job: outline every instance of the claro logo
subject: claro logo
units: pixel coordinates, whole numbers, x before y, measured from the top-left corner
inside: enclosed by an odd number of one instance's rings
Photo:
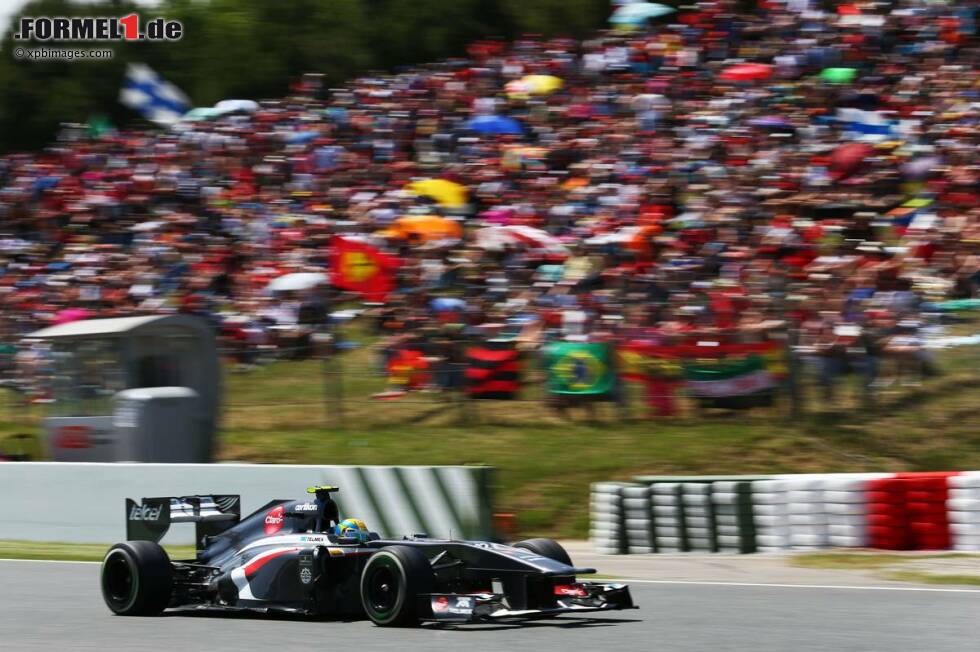
[[[162,505],[152,507],[145,505],[136,505],[131,508],[129,516],[129,521],[158,521],[161,515],[162,509]]]
[[[280,505],[267,513],[264,522],[264,530],[267,535],[275,534],[280,531],[283,525],[284,517],[284,507]]]

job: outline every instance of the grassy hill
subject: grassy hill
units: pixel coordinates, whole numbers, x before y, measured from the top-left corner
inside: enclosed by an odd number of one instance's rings
[[[517,513],[521,533],[585,537],[588,523],[588,484],[596,480],[627,479],[634,474],[755,473],[890,470],[980,469],[980,347],[940,351],[941,375],[915,387],[896,384],[881,390],[875,411],[861,410],[852,378],[834,406],[820,405],[812,388],[805,417],[789,419],[787,405],[735,413],[700,413],[689,404],[681,417],[649,420],[636,387],[631,389],[631,415],[623,420],[612,405],[599,404],[594,414],[576,408],[563,417],[543,403],[539,371],[534,371],[522,402],[465,402],[453,395],[416,392],[394,402],[370,398],[385,387],[385,378],[371,372],[374,351],[366,345],[345,354],[337,367],[314,360],[276,362],[247,372],[227,372],[220,459],[266,463],[375,464],[488,464],[497,467],[496,511]],[[0,400],[0,435],[36,430],[38,411],[18,409]],[[964,324],[960,332],[976,332],[976,324]]]

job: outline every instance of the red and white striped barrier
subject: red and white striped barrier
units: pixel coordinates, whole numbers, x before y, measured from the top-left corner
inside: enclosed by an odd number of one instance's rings
[[[835,548],[873,548],[893,550],[945,550],[980,551],[980,472],[903,472],[899,473],[801,474],[742,479],[737,476],[680,477],[662,476],[638,479],[638,483],[601,483],[593,486],[593,537],[598,550],[623,553],[724,551],[765,552]],[[615,485],[622,498],[613,505],[604,488]]]

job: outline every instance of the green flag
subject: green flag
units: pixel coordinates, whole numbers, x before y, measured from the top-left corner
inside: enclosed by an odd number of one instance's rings
[[[742,357],[701,360],[693,360],[685,364],[684,373],[687,388],[692,395],[700,397],[723,397],[747,395],[765,391],[775,387],[775,380],[765,365],[765,361],[760,355],[751,355]]]
[[[551,393],[570,395],[601,395],[609,393],[613,388],[614,374],[611,364],[611,348],[608,343],[553,342],[545,346],[544,351],[548,388]]]
[[[102,114],[91,115],[88,121],[88,136],[91,138],[100,138],[114,131],[112,124],[106,116]]]

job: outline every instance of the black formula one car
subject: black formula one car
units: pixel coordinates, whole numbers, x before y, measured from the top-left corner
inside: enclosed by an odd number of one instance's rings
[[[239,495],[144,498],[140,505],[127,498],[127,542],[114,545],[106,554],[101,569],[101,591],[110,610],[119,615],[156,615],[168,608],[188,607],[287,612],[309,615],[369,618],[379,626],[413,626],[426,621],[466,623],[495,620],[544,618],[563,614],[635,608],[626,584],[577,581],[577,576],[596,572],[592,569],[574,567],[565,549],[550,539],[531,539],[509,546],[491,542],[431,539],[421,534],[388,541],[371,532],[353,537],[337,536],[338,506],[331,496],[337,487],[320,486],[307,489],[313,496],[307,500],[274,500],[242,520]],[[193,560],[172,560],[158,543],[173,523],[196,523],[197,555]]]

